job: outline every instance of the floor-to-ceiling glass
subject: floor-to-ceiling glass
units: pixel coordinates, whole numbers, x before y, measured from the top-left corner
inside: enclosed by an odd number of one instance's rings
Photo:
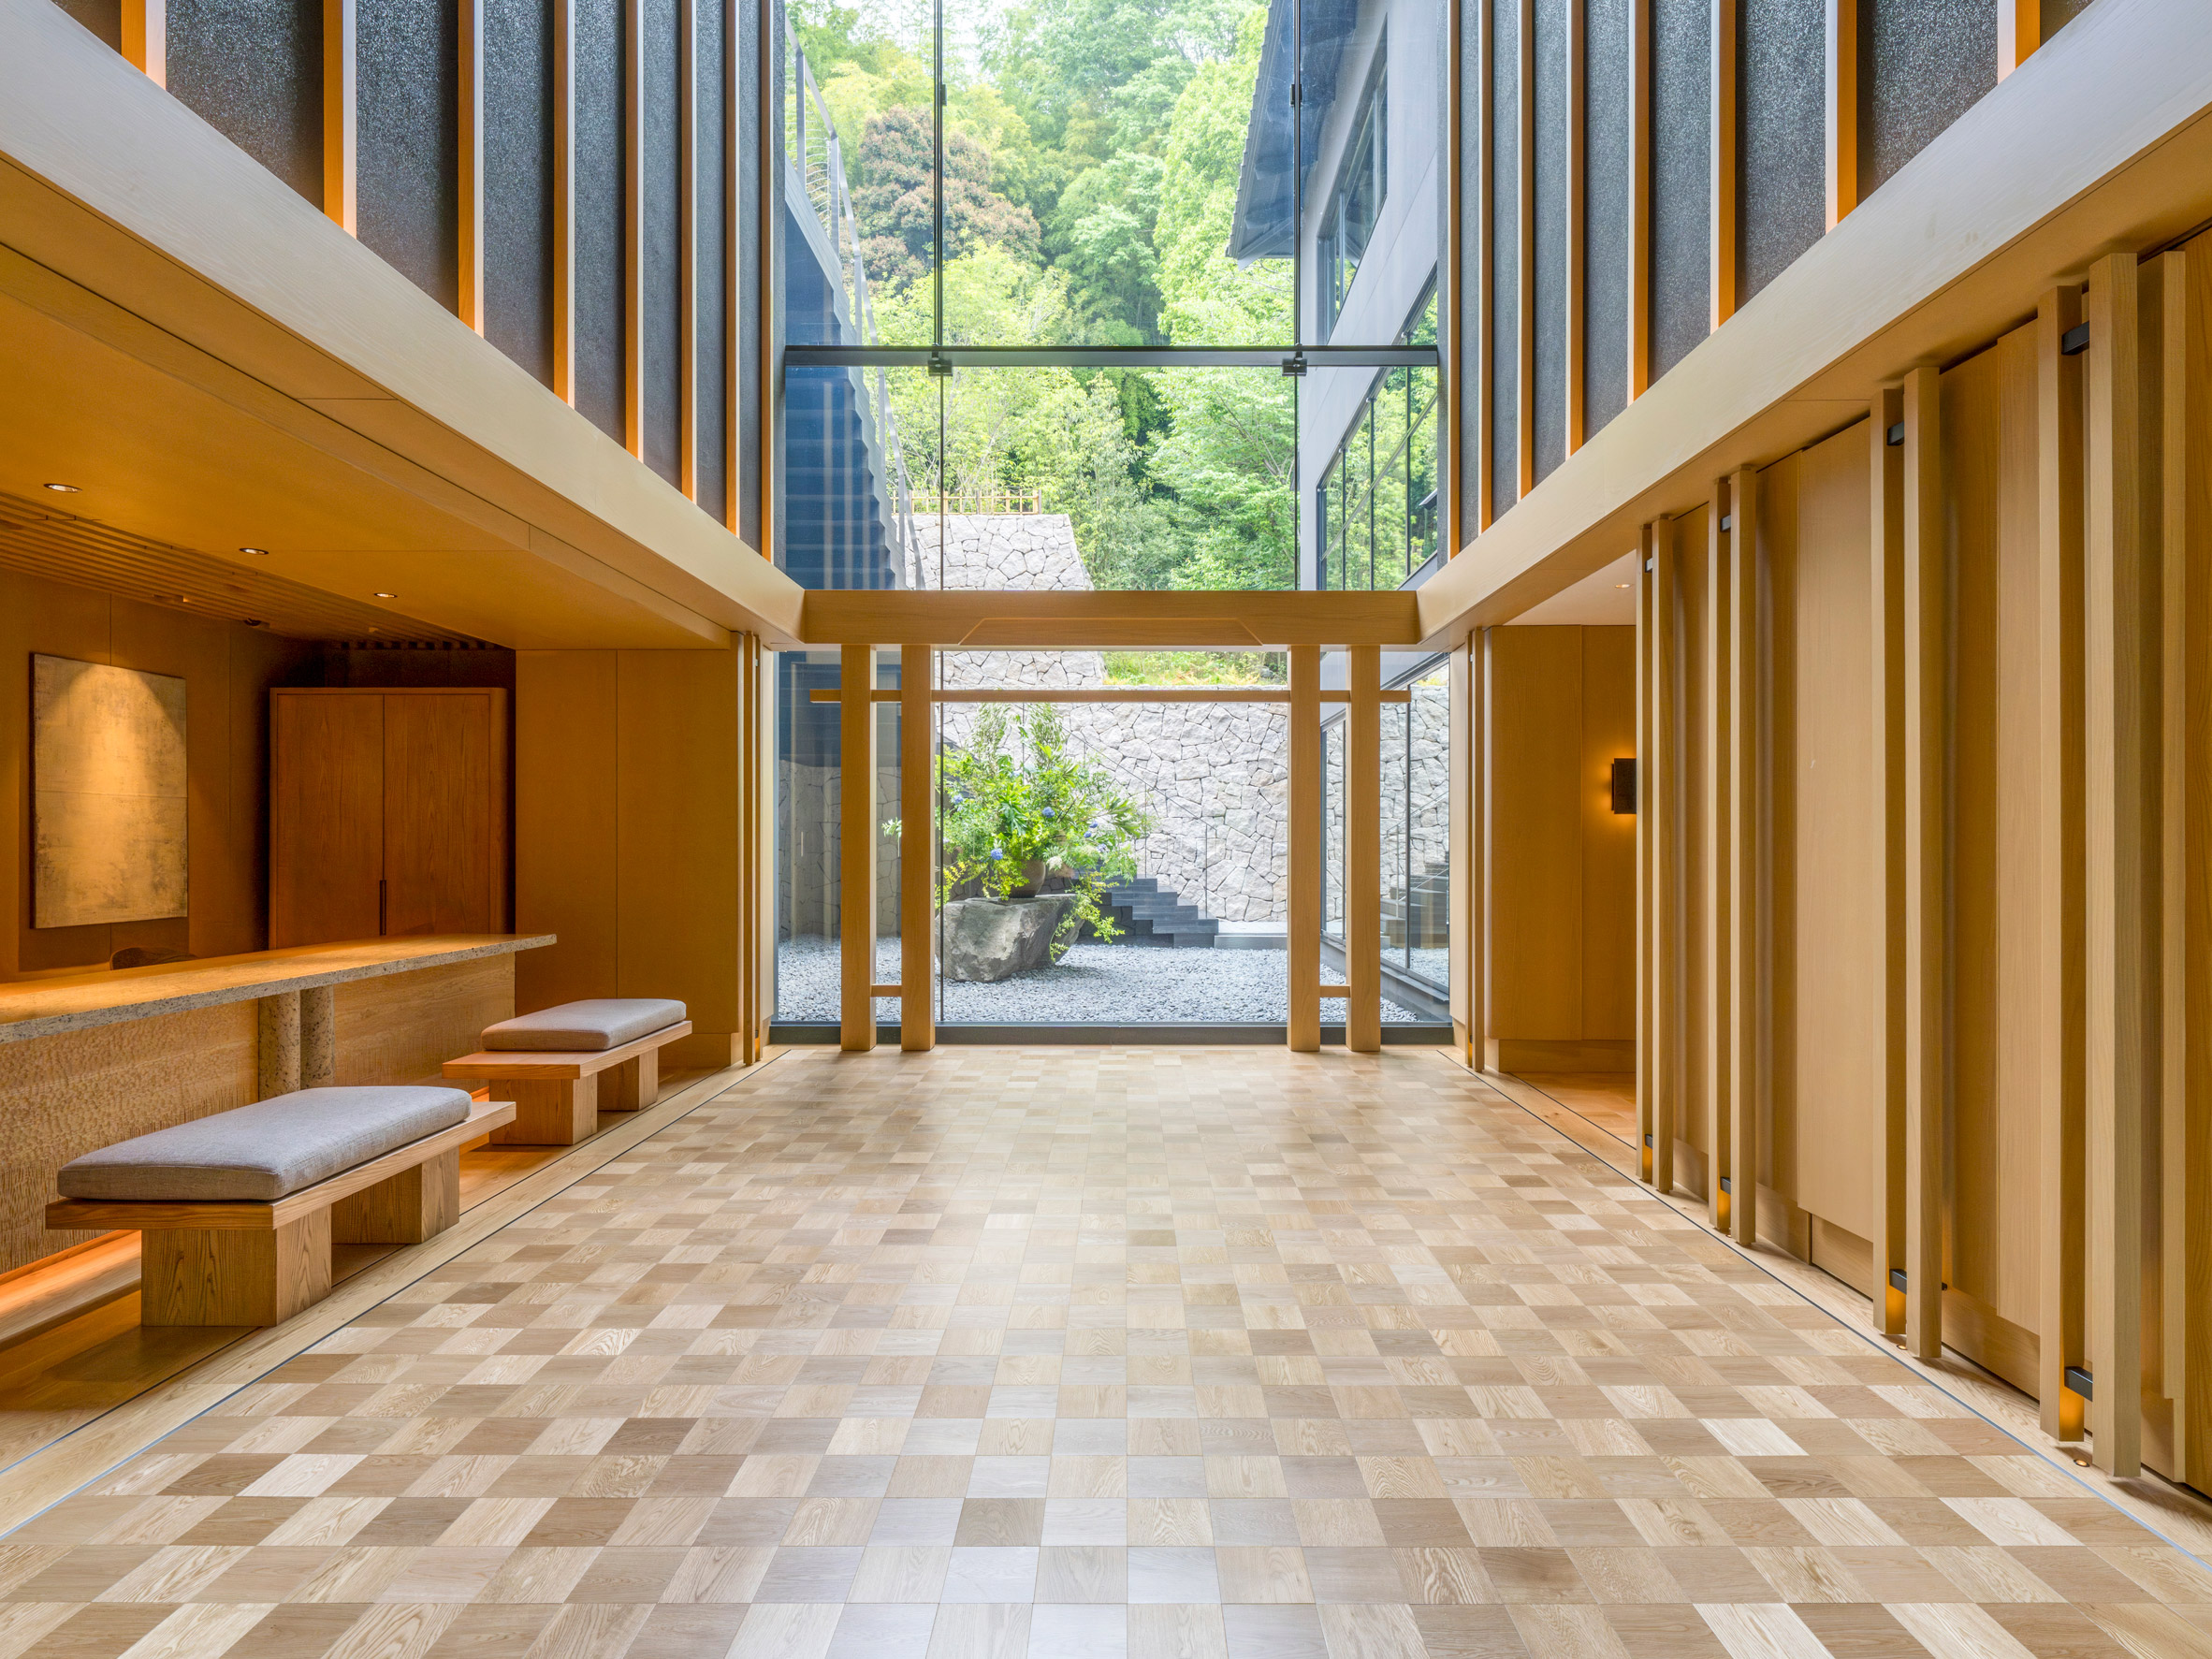
[[[779,564],[808,587],[1257,590],[1409,586],[1437,549],[1441,369],[1434,320],[1442,217],[1445,12],[1440,0],[1059,0],[839,7],[818,1],[785,10],[779,89],[786,134],[779,199]],[[1114,903],[1078,866],[1098,850],[1051,853],[1037,884],[939,866],[938,928],[979,894],[1084,886],[1107,927],[1085,916],[1036,980],[953,978],[971,952],[939,940],[940,1020],[966,1024],[1033,1003],[1053,1022],[1280,1020],[1288,703],[1041,705],[945,705],[939,716],[939,837],[972,831],[974,813],[950,771],[973,779],[986,751],[1020,798],[1042,811],[1056,786],[1031,743],[1040,718],[1062,769],[1087,766],[1149,826],[1113,866]],[[779,662],[781,1019],[832,1021],[838,935],[837,707],[809,698],[837,680],[835,655],[797,653]],[[1285,665],[1268,653],[1132,651],[940,655],[926,669],[942,687],[1212,685],[1280,691]],[[1099,950],[1129,953],[1128,985],[1157,982],[1152,1017],[1132,992],[1036,997]],[[879,711],[879,816],[896,815],[895,710]],[[880,830],[879,930],[895,932],[895,835]],[[1272,953],[1273,990],[1246,997],[1244,953]],[[1212,1009],[1175,989],[1170,965],[1201,993],[1214,961]],[[1385,804],[1386,833],[1408,840],[1402,804]],[[880,684],[913,670],[886,653]],[[1388,898],[1410,917],[1419,893]]]

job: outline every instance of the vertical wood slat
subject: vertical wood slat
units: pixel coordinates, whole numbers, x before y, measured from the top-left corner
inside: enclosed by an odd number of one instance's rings
[[[1997,19],[1997,79],[2001,80],[2024,63],[2040,47],[2042,36],[2042,0],[1995,0]]]
[[[1825,65],[1826,225],[1831,231],[1858,203],[1858,0],[1826,0]]]
[[[2085,866],[2086,870],[2085,1090],[2087,1346],[2095,1387],[2089,1412],[2096,1463],[2117,1477],[2136,1474],[2141,1455],[2143,1188],[2147,1111],[2155,1084],[2148,999],[2155,992],[2155,952],[2148,904],[2155,877],[2155,768],[2150,749],[2157,710],[2146,670],[2156,663],[2155,626],[2146,613],[2151,560],[2143,520],[2139,275],[2132,251],[2121,251],[2092,265],[2088,286],[2085,584]]]
[[[739,1014],[734,1059],[738,1065],[752,1065],[758,1058],[763,995],[759,944],[762,884],[759,879],[759,793],[762,786],[761,764],[758,655],[756,636],[740,633],[732,642],[738,653],[740,694],[738,853],[738,934]]]
[[[1766,1049],[1768,976],[1760,953],[1766,913],[1762,902],[1761,870],[1769,845],[1764,808],[1767,794],[1763,760],[1767,746],[1759,677],[1761,600],[1757,473],[1746,467],[1730,477],[1727,667],[1730,688],[1726,764],[1728,808],[1728,1055],[1731,1236],[1748,1246],[1756,1241],[1761,1117],[1767,1097],[1761,1061]]]
[[[1663,521],[1644,529],[1651,558],[1654,647],[1652,656],[1652,757],[1648,770],[1639,767],[1639,813],[1648,815],[1653,883],[1654,976],[1652,1078],[1653,1097],[1652,1185],[1663,1194],[1674,1190],[1674,1144],[1679,1138],[1684,1055],[1682,1022],[1685,928],[1681,860],[1681,815],[1677,797],[1682,736],[1678,691],[1681,634],[1675,536]]]
[[[873,647],[847,645],[840,648],[840,1048],[846,1052],[866,1052],[876,1045],[876,1026],[873,995],[876,929],[876,715],[872,693],[876,678],[876,652]]]
[[[1495,204],[1495,123],[1492,55],[1494,36],[1492,16],[1492,0],[1477,0],[1478,34],[1477,59],[1477,131],[1476,135],[1477,155],[1478,321],[1472,342],[1474,364],[1472,382],[1477,533],[1488,531],[1495,517],[1495,491],[1492,466],[1495,366],[1497,358],[1494,234]]]
[[[781,502],[777,493],[779,359],[776,355],[777,282],[772,279],[779,270],[778,179],[784,165],[781,78],[784,63],[780,7],[760,4],[757,55],[759,94],[756,132],[758,219],[755,269],[758,291],[758,360],[753,367],[753,390],[757,400],[756,433],[757,553],[773,562],[776,556]],[[738,473],[733,469],[731,488],[735,497]]]
[[[1710,327],[1716,330],[1733,315],[1737,306],[1738,234],[1738,113],[1737,77],[1738,0],[1712,0],[1710,48],[1710,199],[1709,269],[1710,291]]]
[[[1323,905],[1322,780],[1319,647],[1293,645],[1288,651],[1288,1047],[1295,1052],[1316,1053],[1320,1045],[1320,946]]]
[[[357,234],[357,41],[356,0],[323,0],[323,205],[326,215],[350,234]]]
[[[1570,456],[1581,446],[1586,435],[1585,388],[1586,327],[1587,7],[1581,3],[1567,7],[1567,85],[1565,288],[1566,301],[1564,368],[1566,384],[1564,403],[1565,425],[1564,453]]]
[[[156,85],[166,86],[167,0],[122,0],[120,24],[122,55],[134,66],[148,76]]]
[[[1639,1179],[1653,1183],[1657,1128],[1654,1078],[1659,1041],[1655,1004],[1657,987],[1653,820],[1652,811],[1654,762],[1656,620],[1651,526],[1639,529],[1637,562],[1636,689],[1637,821],[1636,825],[1637,901],[1636,939],[1636,1084]]]
[[[2193,776],[2192,758],[2206,751],[2201,700],[2206,677],[2196,643],[2209,638],[2195,603],[2202,587],[2188,534],[2190,255],[2171,248],[2157,259],[2161,306],[2158,499],[2161,647],[2160,893],[2158,901],[2161,998],[2159,1101],[2161,1389],[2176,1406],[2173,1418],[2176,1474],[2202,1461],[2203,1448],[2192,1444],[2190,1419],[2192,1308],[2189,1270],[2192,1171],[2189,1101],[2211,1099],[2204,1089],[2202,1016],[2206,982],[2200,970],[2205,934],[2197,922],[2205,890],[2202,859],[2206,842],[2191,834],[2192,796],[2202,801],[2205,791]]]
[[[1903,390],[1903,711],[1904,717],[1902,875],[1905,905],[1905,1019],[1906,1341],[1919,1359],[1940,1359],[1943,1343],[1943,1246],[1945,1125],[1948,1110],[1947,1013],[1947,582],[1939,369],[1926,365],[1910,371]]]
[[[1703,721],[1695,739],[1704,756],[1700,846],[1705,912],[1698,920],[1704,946],[1706,997],[1698,1041],[1705,1059],[1709,1215],[1715,1230],[1728,1231],[1732,1194],[1723,1189],[1723,1179],[1737,1186],[1732,1132],[1735,1121],[1729,1034],[1732,843],[1728,792],[1731,714],[1735,691],[1728,648],[1733,611],[1729,575],[1731,531],[1722,528],[1728,512],[1728,485],[1724,479],[1714,484],[1708,505],[1705,581],[1706,623],[1703,652],[1694,667],[1703,679]]]
[[[2212,1115],[2201,1104],[2212,1096],[2212,793],[2201,764],[2179,766],[2178,856],[2169,859],[2172,885],[2162,894],[2164,912],[2182,940],[2168,968],[2176,980],[2165,1001],[2175,1026],[2164,1033],[2169,1064],[2161,1103],[2169,1128],[2165,1153],[2176,1167],[2169,1171],[2166,1202],[2178,1226],[2163,1259],[2168,1308],[2179,1330],[2171,1333],[2166,1391],[2174,1399],[2178,1477],[2201,1489],[2212,1484]],[[2212,344],[2205,313],[2212,289],[2201,247],[2163,255],[2162,559],[2168,575],[2169,637],[2202,643],[2212,634],[2212,488],[2193,458],[2205,451],[2207,405],[2212,403]],[[2212,666],[2200,646],[2170,656],[2167,669],[2181,677],[2168,706],[2178,731],[2170,736],[2168,753],[2197,758],[2212,748]]]
[[[484,0],[458,0],[458,149],[457,266],[457,313],[464,324],[481,335],[485,326],[485,219],[484,177],[485,123],[483,86],[485,63]]]
[[[1466,370],[1479,368],[1473,342],[1464,340],[1463,279],[1465,260],[1464,158],[1469,153],[1463,129],[1464,46],[1463,22],[1466,0],[1447,0],[1446,38],[1445,155],[1456,170],[1444,194],[1445,232],[1439,265],[1438,334],[1442,351],[1442,436],[1445,510],[1439,520],[1449,528],[1439,537],[1448,560],[1458,556],[1466,538]]]
[[[678,332],[678,487],[687,499],[696,502],[699,485],[697,412],[698,392],[697,176],[697,0],[677,0],[678,49],[678,258],[679,262]]]
[[[1627,397],[1631,402],[1649,389],[1652,355],[1650,284],[1651,226],[1651,68],[1653,0],[1628,0],[1631,101],[1630,164],[1629,291],[1627,297]]]
[[[554,87],[552,351],[553,392],[573,407],[576,398],[575,161],[575,0],[552,0],[554,25]]]
[[[2066,1367],[2087,1365],[2083,1321],[2083,1015],[2082,445],[2080,358],[2064,356],[2061,340],[2080,320],[2080,291],[2061,286],[2043,295],[2037,313],[2038,392],[2037,743],[2044,761],[2038,779],[2037,1072],[2042,1234],[2040,1243],[2038,1393],[2042,1429],[2061,1443],[2081,1440],[2084,1401],[2064,1383]]]
[[[900,1046],[903,1052],[925,1052],[935,1048],[933,939],[935,904],[936,798],[933,681],[936,654],[928,643],[910,642],[900,646],[899,753],[900,776],[899,899],[900,950]]]
[[[622,336],[624,445],[633,458],[644,458],[645,429],[644,298],[645,132],[644,0],[623,0],[623,260],[624,281]]]
[[[1375,646],[1353,646],[1346,650],[1347,699],[1346,758],[1346,1047],[1357,1053],[1379,1053],[1380,1045],[1380,652]]]
[[[1517,83],[1518,138],[1516,155],[1517,173],[1516,372],[1516,502],[1525,499],[1534,488],[1535,458],[1535,0],[1512,0],[1519,9]]]
[[[722,448],[725,529],[736,535],[742,530],[742,392],[745,366],[741,360],[741,321],[742,222],[741,67],[746,58],[735,29],[735,0],[703,0],[721,7],[721,53],[723,62],[721,171],[723,215],[721,287],[723,357]],[[767,102],[767,66],[764,61],[754,88],[763,104]],[[763,287],[767,287],[764,246],[758,269],[764,273]],[[764,539],[759,551],[767,551]]]
[[[764,1052],[770,1037],[775,1008],[777,922],[775,900],[778,855],[773,767],[776,751],[775,658],[755,634],[751,642],[755,692],[754,829],[756,852],[752,868],[756,891],[754,933],[757,1043]]]
[[[1873,1040],[1879,1086],[1873,1140],[1871,1293],[1877,1330],[1895,1339],[1905,1335],[1905,1300],[1890,1276],[1906,1271],[1906,1044],[1904,795],[1905,738],[1904,664],[1905,597],[1903,449],[1888,443],[1887,432],[1903,419],[1902,388],[1886,388],[1870,410],[1871,514],[1873,756],[1870,831],[1875,840],[1876,888],[1882,902],[1879,1015]]]

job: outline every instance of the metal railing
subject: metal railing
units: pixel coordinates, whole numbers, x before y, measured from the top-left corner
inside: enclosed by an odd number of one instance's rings
[[[784,99],[787,184],[808,204],[830,249],[835,269],[840,328],[851,337],[846,343],[880,345],[862,251],[861,230],[851,202],[841,141],[801,47],[787,22],[785,29]],[[902,586],[919,586],[910,481],[892,409],[885,369],[871,370],[849,368],[864,426],[876,443],[884,464],[874,473],[888,537],[895,543],[896,570]]]

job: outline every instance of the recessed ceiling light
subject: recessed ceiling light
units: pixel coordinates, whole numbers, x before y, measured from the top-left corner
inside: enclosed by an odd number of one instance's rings
[[[1622,589],[1628,589],[1633,584],[1630,583],[1618,583],[1615,588]]]
[[[395,600],[398,596],[395,592],[379,590],[372,593],[372,597],[384,600]]]
[[[243,619],[243,625],[253,628],[258,628],[267,627],[265,619],[248,618]]]
[[[42,487],[47,490],[58,493],[72,494],[80,492],[79,487],[65,483],[55,482],[48,482]]]
[[[269,549],[255,546],[240,546],[238,550],[242,554],[264,557],[269,556]]]

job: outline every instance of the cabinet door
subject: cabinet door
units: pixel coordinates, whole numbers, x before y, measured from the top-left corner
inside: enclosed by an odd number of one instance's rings
[[[383,699],[385,932],[391,935],[500,931],[492,902],[495,828],[493,698],[485,693],[389,694]]]
[[[372,938],[380,932],[380,885],[384,850],[384,699],[376,694],[271,694],[272,759],[269,947],[273,948]]]

